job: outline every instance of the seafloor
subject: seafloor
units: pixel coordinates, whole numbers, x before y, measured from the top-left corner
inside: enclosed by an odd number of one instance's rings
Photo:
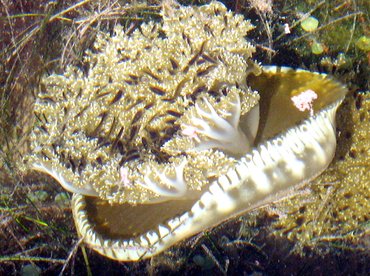
[[[40,77],[45,73],[62,72],[67,64],[78,65],[85,49],[90,48],[97,30],[111,30],[113,25],[119,23],[125,26],[159,17],[159,1],[74,1],[24,1],[1,0],[0,5],[0,231],[0,275],[41,275],[45,274],[98,275],[118,274],[199,275],[207,274],[224,275],[370,275],[370,226],[369,221],[370,199],[370,96],[369,89],[370,41],[369,6],[366,0],[351,1],[285,1],[257,0],[223,1],[229,9],[242,14],[256,26],[248,39],[258,48],[254,58],[262,63],[303,68],[330,74],[347,85],[349,92],[337,115],[338,146],[334,161],[322,175],[290,197],[245,214],[199,234],[149,260],[133,263],[116,262],[101,256],[80,243],[74,228],[69,202],[70,196],[52,179],[44,175],[20,172],[17,166],[28,149],[28,136],[33,123],[32,104],[39,88]],[[316,18],[320,25],[308,33],[300,24],[309,16]],[[185,5],[201,5],[210,1],[178,1]]]

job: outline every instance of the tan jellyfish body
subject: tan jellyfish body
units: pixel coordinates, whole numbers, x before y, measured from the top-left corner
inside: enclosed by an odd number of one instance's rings
[[[114,35],[101,34],[97,39],[94,52],[87,53],[84,63],[88,69],[85,73],[75,67],[69,67],[63,75],[52,75],[44,79],[44,90],[34,108],[38,120],[33,131],[32,153],[24,159],[29,166],[52,176],[67,190],[73,192],[72,209],[78,233],[91,248],[110,258],[131,261],[153,256],[183,239],[246,211],[266,203],[292,187],[309,181],[323,171],[331,161],[336,146],[334,119],[336,109],[345,96],[346,89],[324,75],[278,67],[264,67],[261,74],[261,68],[250,59],[255,49],[243,38],[252,27],[242,16],[231,13],[219,2],[199,7],[181,7],[163,12],[163,22],[142,24],[140,29],[126,35],[120,26],[116,27]]]
[[[197,200],[173,203],[169,202],[153,205],[149,209],[144,206],[110,205],[99,200],[75,194],[73,198],[73,212],[77,229],[84,240],[90,247],[104,255],[117,260],[137,260],[153,256],[180,241],[203,230],[216,225],[243,212],[270,202],[291,187],[306,183],[321,173],[330,163],[334,155],[336,143],[335,124],[335,112],[345,95],[346,90],[343,86],[324,75],[285,68],[267,67],[261,75],[250,80],[253,88],[259,89],[261,96],[261,120],[264,126],[260,126],[257,146],[244,156],[226,173],[213,182]],[[314,105],[315,113],[312,117],[308,111],[301,112],[289,99],[298,91],[305,91],[307,84],[317,88],[318,102]],[[276,124],[277,119],[282,122],[273,129],[269,127],[271,123]],[[136,232],[130,236],[127,226],[132,227]],[[151,220],[152,216],[161,218],[155,221]],[[281,98],[286,98],[286,102],[281,102]],[[121,216],[122,222],[116,221]],[[292,125],[287,127],[287,122]]]

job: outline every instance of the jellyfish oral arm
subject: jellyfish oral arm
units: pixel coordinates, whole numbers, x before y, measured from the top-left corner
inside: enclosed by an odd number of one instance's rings
[[[247,138],[247,137],[239,127],[240,114],[241,110],[240,103],[240,97],[236,95],[236,101],[232,105],[233,108],[225,114],[226,119],[220,116],[215,109],[206,98],[202,99],[207,107],[208,111],[202,108],[197,102],[195,106],[198,116],[192,118],[192,125],[184,125],[182,133],[192,138],[196,141],[196,146],[193,148],[198,151],[205,150],[212,148],[220,149],[233,156],[239,156],[245,154],[249,150],[254,139],[254,137]]]

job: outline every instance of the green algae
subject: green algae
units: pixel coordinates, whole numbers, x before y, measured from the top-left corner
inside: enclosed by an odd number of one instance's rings
[[[369,52],[370,50],[370,37],[363,35],[365,36],[362,36],[357,40],[356,45],[359,49],[365,52]]]
[[[316,41],[314,41],[311,46],[311,50],[313,54],[318,55],[322,54],[324,52],[324,48],[322,44]]]
[[[46,201],[49,196],[48,192],[47,192],[43,190],[39,190],[35,191],[29,192],[27,196],[29,200],[36,203],[37,202],[42,202]]]
[[[306,31],[307,32],[312,32],[316,30],[318,28],[319,22],[315,17],[311,16],[302,21],[301,24],[302,29]]]

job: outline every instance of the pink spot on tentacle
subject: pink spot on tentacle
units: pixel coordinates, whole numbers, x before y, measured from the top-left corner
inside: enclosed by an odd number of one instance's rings
[[[302,92],[298,95],[297,96],[293,96],[291,99],[295,107],[299,110],[303,112],[303,111],[308,110],[310,111],[310,115],[312,116],[314,111],[313,108],[313,101],[318,98],[318,96],[316,92],[310,89],[307,90]]]
[[[198,129],[196,127],[190,126],[185,125],[184,129],[181,132],[181,134],[197,141],[198,142],[200,142],[200,139],[197,133],[198,131]]]
[[[128,169],[129,168],[121,167],[120,170],[121,184],[126,187],[128,187],[132,186],[132,184],[128,177],[129,172]]]

